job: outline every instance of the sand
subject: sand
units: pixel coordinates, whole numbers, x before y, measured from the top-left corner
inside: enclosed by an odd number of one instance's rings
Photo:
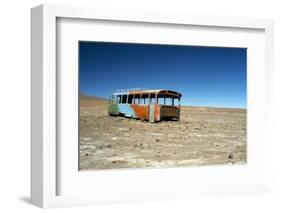
[[[80,99],[80,170],[112,169],[129,168],[154,168],[179,167],[205,165],[231,164],[242,164],[246,163],[246,152],[247,148],[246,137],[246,109],[241,109],[212,108],[200,107],[191,107],[183,106],[181,112],[181,121],[165,121],[153,123],[121,117],[112,117],[107,114],[107,100],[91,97],[81,96]]]

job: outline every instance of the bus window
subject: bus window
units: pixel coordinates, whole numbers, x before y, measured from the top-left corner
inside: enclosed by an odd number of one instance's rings
[[[179,106],[180,104],[179,98],[174,98],[174,106]]]
[[[143,97],[141,96],[140,100],[140,104],[145,104],[145,101]]]
[[[172,98],[168,97],[166,97],[166,104],[164,105],[170,105],[171,107],[172,103]]]
[[[156,103],[156,95],[154,94],[150,94],[150,103]]]
[[[127,95],[122,95],[122,102],[120,103],[125,104],[127,103]]]
[[[114,95],[111,95],[109,99],[109,102],[112,103],[114,102]]]
[[[120,104],[121,104],[121,99],[122,101],[121,96],[122,95],[118,95],[117,98],[117,103]]]
[[[129,95],[128,98],[128,104],[132,104],[133,100],[133,95]]]
[[[113,95],[112,98],[112,102],[114,103],[118,103],[118,99],[117,95]]]
[[[135,94],[134,103],[135,104],[140,104],[140,95],[139,94]]]
[[[158,104],[163,105],[165,104],[164,99],[164,97],[158,97]]]
[[[141,104],[148,104],[148,94],[142,94],[141,99]]]

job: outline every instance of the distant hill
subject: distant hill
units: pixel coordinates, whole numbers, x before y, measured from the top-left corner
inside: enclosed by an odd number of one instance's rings
[[[108,102],[108,99],[96,96],[88,96],[86,95],[81,92],[80,91],[79,96],[80,107],[88,107],[101,106],[106,107]]]
[[[85,99],[90,99],[99,100],[103,100],[107,101],[108,99],[101,97],[93,95],[92,96],[86,95],[82,92],[79,92],[79,97]]]

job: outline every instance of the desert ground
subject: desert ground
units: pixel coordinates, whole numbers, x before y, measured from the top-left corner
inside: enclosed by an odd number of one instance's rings
[[[153,123],[121,117],[112,117],[107,114],[107,101],[96,97],[80,96],[80,158],[79,166],[80,170],[112,169],[129,168],[156,168],[193,166],[204,165],[227,164],[241,164],[246,163],[247,144],[246,141],[246,109],[209,108],[203,107],[191,107],[183,106],[181,112],[181,121],[165,121]]]

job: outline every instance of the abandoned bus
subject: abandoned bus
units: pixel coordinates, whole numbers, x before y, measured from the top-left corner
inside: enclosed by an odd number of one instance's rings
[[[108,110],[108,114],[112,116],[115,115],[115,116],[119,115],[123,116],[137,119],[146,120],[150,122],[155,122],[168,119],[173,120],[179,120],[181,107],[180,106],[180,100],[182,96],[180,93],[170,90],[163,89],[159,90],[135,90],[112,93],[109,99]]]

